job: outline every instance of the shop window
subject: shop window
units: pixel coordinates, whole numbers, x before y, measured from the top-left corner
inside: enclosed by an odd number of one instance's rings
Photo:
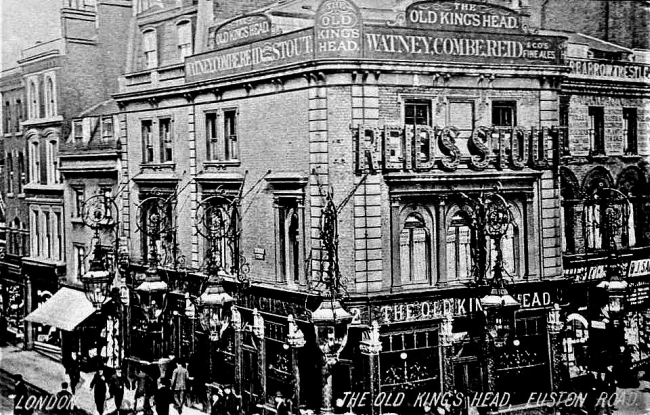
[[[470,221],[466,214],[459,211],[452,218],[451,223],[447,231],[446,241],[447,247],[447,275],[449,281],[466,281],[472,279],[472,253],[471,249],[472,241],[472,231],[469,225]]]
[[[548,369],[548,345],[546,327],[546,316],[539,316],[523,317],[516,318],[513,336],[507,342],[496,356],[495,365],[497,370],[496,385],[497,390],[508,390],[512,396],[512,403],[525,403],[530,396],[530,392],[545,391],[550,390],[550,375]]]
[[[145,120],[141,122],[141,133],[143,153],[143,163],[154,163],[154,149],[152,129],[152,120]]]
[[[506,127],[510,127],[515,126],[517,122],[516,115],[516,102],[506,101],[492,101],[492,112],[491,117],[493,126]]]
[[[223,114],[224,116],[224,141],[225,147],[224,158],[226,161],[237,160],[239,159],[238,150],[238,138],[237,134],[238,128],[237,121],[238,115],[238,111],[233,109],[234,110],[224,110]]]
[[[215,160],[215,161],[219,159],[218,152],[219,147],[217,131],[217,112],[206,113],[206,136],[208,159],[211,160]]]
[[[625,146],[624,150],[625,154],[637,154],[638,150],[637,145],[637,108],[623,108],[623,120],[624,126],[623,131],[625,142]]]
[[[288,333],[288,328],[286,324],[280,324],[269,321],[265,321],[266,331],[265,335],[266,343],[266,352],[268,369],[266,372],[267,379],[266,380],[268,394],[267,397],[267,402],[271,403],[277,391],[281,391],[284,396],[291,396],[293,375],[291,368],[292,366],[290,349],[284,347]]]
[[[289,283],[300,283],[300,272],[301,266],[300,254],[303,243],[303,237],[301,229],[302,219],[301,220],[302,211],[298,205],[298,200],[291,198],[283,198],[278,201],[278,233],[277,237],[278,249],[278,268],[281,274],[281,281]]]
[[[113,116],[106,116],[101,119],[102,125],[101,123],[102,140],[105,142],[112,140],[114,136],[114,131]]]
[[[30,183],[40,184],[41,180],[40,164],[40,150],[38,141],[34,141],[29,144],[30,170]]]
[[[604,119],[604,108],[600,107],[589,107],[588,114],[588,128],[590,149],[591,155],[604,155],[605,153]]]
[[[416,393],[422,391],[438,391],[440,387],[439,380],[438,331],[409,331],[401,333],[395,333],[381,337],[383,349],[379,359],[380,382],[381,392],[406,392]]]
[[[411,213],[406,219],[403,225],[403,229],[400,233],[400,254],[401,276],[402,282],[419,283],[429,282],[431,279],[430,265],[431,261],[430,255],[431,247],[430,233],[426,226],[424,219],[419,213]]]
[[[158,65],[157,37],[157,33],[155,29],[150,29],[143,32],[143,50],[145,61],[145,65],[146,69],[155,69]]]
[[[179,55],[181,60],[185,60],[185,58],[192,55],[192,27],[190,21],[184,21],[177,24],[178,47]]]
[[[168,118],[164,118],[159,120],[159,136],[161,148],[161,162],[173,162],[173,149],[172,126],[172,120]]]

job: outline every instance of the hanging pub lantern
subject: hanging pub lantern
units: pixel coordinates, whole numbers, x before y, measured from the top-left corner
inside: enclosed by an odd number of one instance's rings
[[[312,314],[311,318],[316,330],[317,341],[321,350],[328,362],[338,361],[338,357],[347,342],[348,332],[349,327],[353,320],[353,316],[345,310],[337,299],[330,298],[326,298]]]
[[[89,271],[84,274],[80,279],[84,286],[85,295],[98,311],[106,301],[110,293],[111,284],[113,280],[113,275],[105,268],[103,258],[101,245],[98,242],[95,247],[94,257],[91,263]]]
[[[146,317],[150,321],[157,320],[162,313],[164,306],[168,289],[168,285],[160,276],[157,268],[151,267],[146,270],[144,280],[135,290]]]
[[[200,296],[197,301],[197,306],[199,314],[199,320],[201,325],[209,334],[211,340],[216,341],[220,339],[223,332],[228,326],[230,318],[227,312],[234,301],[233,297],[225,291],[220,281],[217,277],[210,277],[207,286]]]

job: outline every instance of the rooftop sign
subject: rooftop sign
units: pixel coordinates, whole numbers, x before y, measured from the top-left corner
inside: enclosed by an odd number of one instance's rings
[[[208,49],[220,49],[235,46],[257,40],[271,35],[271,22],[268,16],[261,14],[257,15],[251,15],[238,18],[230,21],[220,26],[209,29],[208,38]]]
[[[325,58],[329,57],[336,58],[357,57],[361,55],[362,49],[362,19],[361,14],[357,6],[350,0],[325,0],[320,5],[316,13],[314,30],[315,34],[315,50],[318,58]]]
[[[453,0],[440,0],[436,1],[426,1],[412,4],[407,8],[405,16],[407,26],[435,30],[446,30],[482,32],[524,33],[528,25],[523,23],[521,15],[515,11],[501,6],[469,1],[461,2]]]
[[[571,77],[587,79],[595,79],[621,81],[642,82],[650,82],[650,66],[646,65],[630,63],[620,63],[602,62],[591,60],[585,60],[569,59],[568,62],[572,70]]]

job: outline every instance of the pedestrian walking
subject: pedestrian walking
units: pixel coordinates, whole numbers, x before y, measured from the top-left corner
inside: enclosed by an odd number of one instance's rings
[[[113,397],[115,405],[116,410],[119,414],[121,409],[124,395],[125,381],[122,375],[120,370],[116,370],[111,377],[109,383],[109,392]]]
[[[90,384],[89,388],[93,389],[94,395],[94,400],[96,405],[97,411],[99,415],[103,415],[105,406],[106,397],[107,389],[107,385],[102,371],[100,368],[95,374]]]
[[[174,392],[174,397],[178,413],[182,414],[183,407],[186,403],[186,393],[190,378],[188,372],[181,360],[177,361],[177,366],[172,375],[171,385]]]
[[[14,415],[25,415],[30,412],[25,408],[25,404],[28,398],[28,391],[22,376],[23,375],[17,374],[14,377],[15,384],[14,385]]]
[[[143,401],[142,408],[146,414],[153,414],[150,399],[155,393],[156,387],[152,377],[144,370],[139,370],[136,376],[136,390],[134,400],[134,409],[137,413],[138,407],[138,403],[141,397]]]
[[[154,401],[157,415],[169,415],[169,410],[170,406],[173,402],[169,385],[169,380],[162,378],[161,381],[161,386],[158,388],[154,397]]]
[[[68,374],[70,382],[69,383],[72,394],[75,394],[76,388],[78,386],[80,379],[80,370],[78,358],[76,353],[72,352],[68,361],[66,369],[66,373]]]

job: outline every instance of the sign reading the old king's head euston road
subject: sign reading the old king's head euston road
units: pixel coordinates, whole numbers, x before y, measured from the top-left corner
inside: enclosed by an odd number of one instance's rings
[[[515,11],[503,7],[468,1],[463,2],[447,0],[428,1],[412,4],[396,20],[364,25],[360,11],[352,0],[325,0],[320,5],[314,17],[314,27],[272,37],[272,29],[269,17],[262,15],[252,15],[233,20],[210,32],[210,52],[186,58],[186,81],[190,82],[217,79],[226,76],[324,58],[344,58],[398,61],[448,62],[535,65],[556,65],[561,63],[561,49],[564,38],[528,34],[525,20]]]

